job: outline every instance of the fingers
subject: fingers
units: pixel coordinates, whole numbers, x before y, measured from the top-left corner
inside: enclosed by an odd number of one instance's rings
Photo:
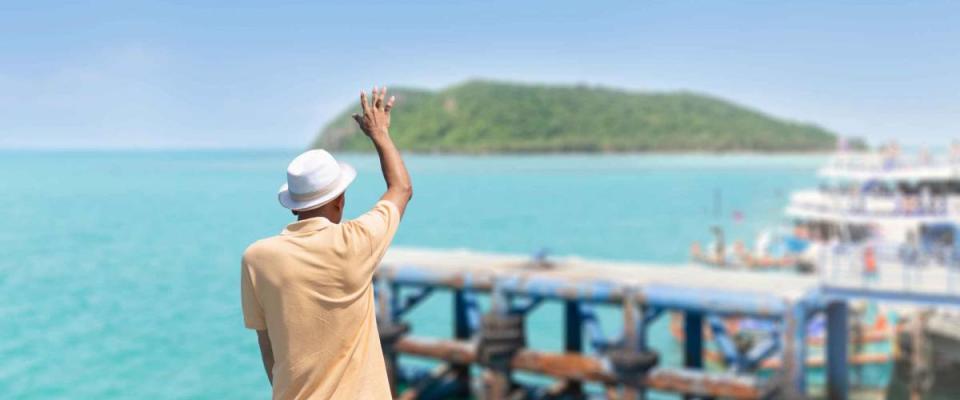
[[[391,96],[387,102],[384,108],[385,112],[390,112],[390,111],[393,107],[395,103],[395,96]]]
[[[392,107],[393,97],[391,97],[389,106],[385,105],[386,91],[387,91],[386,87],[378,88],[376,85],[371,92],[373,98],[371,102],[367,101],[366,93],[361,90],[361,104],[364,114],[369,113],[371,105],[375,109],[381,109],[387,111],[388,107]]]
[[[362,110],[364,114],[368,113],[369,111],[369,105],[367,101],[366,93],[362,90],[360,92],[360,98]]]
[[[379,88],[375,86],[373,89],[373,93],[374,97],[373,102],[375,108],[378,109],[382,109],[383,105],[382,92],[377,89]]]

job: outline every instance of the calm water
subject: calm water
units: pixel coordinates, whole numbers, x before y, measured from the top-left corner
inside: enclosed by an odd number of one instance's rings
[[[269,389],[261,368],[254,334],[243,329],[238,301],[239,255],[252,240],[279,232],[292,216],[277,205],[275,192],[284,179],[284,167],[297,151],[253,152],[0,152],[0,333],[0,397],[23,399],[69,398],[268,399]],[[668,263],[684,261],[690,241],[708,239],[707,226],[722,222],[733,237],[742,237],[777,221],[790,190],[815,184],[814,171],[823,158],[800,156],[623,156],[515,156],[493,157],[423,156],[408,157],[416,193],[395,242],[400,245],[530,253],[545,247],[555,254]],[[360,173],[347,195],[347,215],[356,216],[372,205],[384,187],[374,156],[347,156]],[[559,307],[545,306],[533,315],[530,324],[533,344],[558,349]],[[446,303],[441,295],[413,314],[417,334],[448,335],[450,322],[437,317]],[[659,332],[653,339],[657,347],[669,353],[672,342]],[[730,216],[738,211],[744,216],[738,223]]]

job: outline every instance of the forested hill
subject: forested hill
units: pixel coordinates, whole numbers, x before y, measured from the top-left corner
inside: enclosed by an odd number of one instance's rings
[[[688,92],[635,92],[584,86],[525,85],[482,81],[471,81],[436,91],[405,89],[390,89],[399,100],[392,116],[391,135],[401,149],[425,152],[481,153],[492,152],[611,152],[753,151],[764,152],[830,150],[835,144],[835,135],[815,125],[784,120],[717,98]],[[353,103],[323,129],[313,146],[334,150],[367,151],[373,148],[349,115],[359,111],[359,103]]]

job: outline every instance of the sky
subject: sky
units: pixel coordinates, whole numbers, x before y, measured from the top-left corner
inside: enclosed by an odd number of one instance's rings
[[[359,89],[380,85],[437,89],[476,78],[517,82],[600,85],[639,91],[695,91],[717,96],[779,117],[818,124],[843,135],[864,137],[873,144],[895,139],[906,145],[942,146],[960,137],[960,2],[930,2],[760,1],[488,2],[430,1],[398,2],[355,1],[332,4],[320,2],[44,2],[0,3],[0,148],[305,148],[328,120],[356,102]]]

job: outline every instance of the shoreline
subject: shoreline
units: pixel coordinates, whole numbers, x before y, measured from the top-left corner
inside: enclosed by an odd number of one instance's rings
[[[600,151],[596,152],[586,151],[524,152],[446,152],[427,152],[406,150],[403,154],[414,156],[429,156],[474,157],[481,158],[527,156],[537,157],[592,156],[704,156],[726,157],[755,156],[786,157],[809,156],[830,156],[836,151],[691,151]],[[238,147],[210,148],[206,147],[186,148],[174,147],[168,148],[37,148],[0,148],[0,153],[14,154],[99,153],[114,153],[118,154],[127,153],[225,153],[229,152],[244,153],[276,153],[287,152],[295,154],[311,148],[260,148]],[[363,156],[376,155],[371,151],[344,151],[334,150],[334,153],[349,156]]]

